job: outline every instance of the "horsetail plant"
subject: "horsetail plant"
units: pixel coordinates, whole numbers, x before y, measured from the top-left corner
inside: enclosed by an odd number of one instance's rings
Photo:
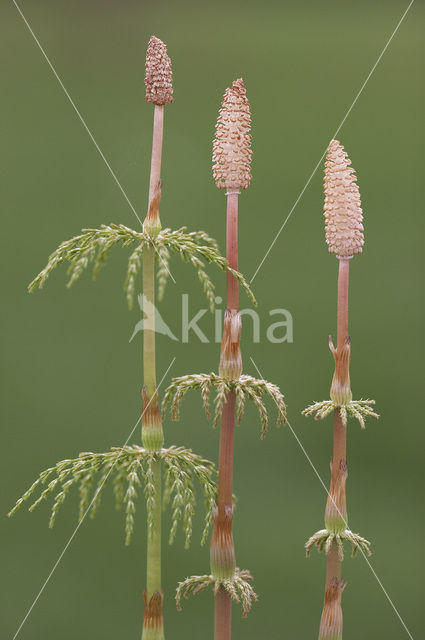
[[[307,556],[315,544],[319,551],[325,550],[327,558],[325,596],[318,640],[342,640],[343,619],[341,603],[342,593],[346,584],[341,578],[341,565],[343,558],[343,540],[352,544],[352,556],[358,551],[365,555],[370,555],[370,542],[348,529],[346,501],[346,482],[348,471],[346,456],[346,429],[348,417],[356,418],[364,429],[366,416],[379,417],[373,410],[374,400],[353,401],[350,383],[350,366],[351,342],[348,333],[348,293],[350,261],[355,254],[361,253],[364,242],[361,202],[354,170],[343,146],[336,140],[332,140],[329,145],[326,158],[324,186],[325,196],[324,212],[326,229],[326,240],[330,253],[335,254],[339,261],[337,323],[337,344],[336,349],[329,335],[329,346],[335,361],[335,370],[330,391],[330,400],[315,403],[303,411],[303,415],[315,415],[316,419],[323,419],[333,411],[334,423],[333,457],[331,463],[331,482],[325,512],[325,529],[318,531],[306,543]]]
[[[209,400],[211,389],[216,392],[214,426],[221,420],[218,489],[217,504],[213,513],[213,530],[210,549],[210,574],[190,577],[179,584],[176,595],[177,607],[181,607],[181,599],[213,585],[215,597],[215,640],[229,640],[231,636],[231,615],[232,599],[241,603],[244,617],[257,597],[250,583],[252,579],[249,571],[237,569],[232,532],[234,433],[235,422],[240,423],[243,416],[246,398],[251,400],[258,410],[262,427],[261,436],[265,435],[268,423],[268,415],[262,396],[268,396],[276,405],[278,414],[277,425],[286,420],[286,409],[283,397],[277,386],[242,374],[242,360],[240,347],[241,323],[238,280],[228,270],[227,279],[227,302],[220,356],[219,373],[188,375],[174,379],[164,395],[163,410],[171,403],[172,418],[177,419],[180,402],[188,391],[193,389],[200,390],[206,414],[210,417]],[[237,79],[225,93],[216,128],[216,135],[213,145],[213,175],[218,188],[226,189],[227,203],[227,260],[233,270],[238,270],[238,198],[241,190],[248,187],[251,179],[250,168],[251,160],[250,109],[242,79]]]
[[[50,522],[52,527],[58,511],[73,486],[79,489],[79,520],[83,519],[89,510],[94,515],[100,502],[102,489],[111,478],[117,507],[125,506],[125,542],[129,544],[134,526],[135,502],[143,484],[147,508],[147,585],[143,595],[145,604],[143,640],[162,640],[164,636],[162,613],[163,592],[161,586],[161,509],[171,502],[172,514],[169,540],[172,544],[180,521],[184,531],[186,548],[190,543],[195,502],[194,480],[199,482],[205,501],[205,527],[202,540],[206,538],[216,500],[213,464],[188,449],[172,446],[165,449],[162,421],[159,409],[156,374],[154,315],[145,325],[143,335],[142,446],[136,445],[113,448],[107,453],[81,453],[77,458],[64,460],[43,472],[12,509],[10,516],[25,502],[34,497],[30,511],[50,495],[55,495]],[[162,297],[169,270],[170,252],[174,252],[195,267],[211,308],[214,303],[214,287],[204,268],[205,261],[214,264],[231,275],[253,297],[249,287],[242,275],[220,255],[216,242],[203,231],[187,232],[184,226],[176,231],[162,228],[159,215],[161,192],[160,176],[163,134],[164,106],[173,100],[171,63],[164,42],[153,36],[149,42],[146,59],[146,100],[154,104],[154,121],[148,211],[141,230],[135,231],[121,224],[102,225],[99,229],[84,229],[82,234],[62,243],[51,255],[47,265],[29,286],[30,291],[43,286],[51,271],[61,263],[69,263],[70,287],[90,263],[94,264],[94,278],[105,263],[110,249],[116,245],[136,245],[128,261],[127,275],[124,286],[129,307],[133,300],[138,273],[142,268],[144,305],[155,305],[155,271],[157,266],[158,299]]]

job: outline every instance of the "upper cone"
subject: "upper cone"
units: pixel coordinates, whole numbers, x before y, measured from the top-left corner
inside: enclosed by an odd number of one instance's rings
[[[250,107],[246,95],[246,91],[242,78],[233,81],[231,88],[226,89],[216,125],[216,134],[213,144],[213,175],[218,188],[235,189],[246,188],[250,185],[251,175],[250,171],[251,165],[251,136],[249,132],[251,127]]]
[[[171,61],[167,53],[167,47],[161,40],[152,35],[148,44],[146,55],[145,80],[146,90],[146,100],[157,105],[162,105],[173,102],[172,74]]]
[[[324,210],[326,233],[326,240],[330,252],[335,254],[340,258],[349,258],[356,254],[361,253],[364,242],[363,225],[363,219],[359,189],[357,185],[355,172],[344,148],[338,140],[332,140],[329,145],[326,156],[324,185],[325,197]]]

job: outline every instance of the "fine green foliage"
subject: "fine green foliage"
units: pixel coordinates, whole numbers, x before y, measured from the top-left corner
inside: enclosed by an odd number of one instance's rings
[[[68,288],[78,279],[89,265],[93,263],[93,277],[96,278],[101,268],[105,265],[110,250],[117,244],[125,248],[137,242],[136,247],[130,255],[124,287],[129,308],[133,305],[137,275],[141,268],[143,250],[149,247],[155,249],[156,259],[159,266],[157,274],[158,282],[158,298],[162,299],[169,274],[169,266],[170,252],[174,252],[196,269],[211,310],[214,310],[214,285],[204,269],[205,263],[213,263],[224,271],[230,271],[244,289],[252,302],[256,304],[252,291],[242,274],[229,267],[226,259],[220,255],[216,241],[202,231],[187,233],[185,226],[175,231],[167,228],[162,230],[155,236],[151,236],[144,230],[137,232],[123,225],[103,225],[98,229],[83,229],[81,234],[61,243],[57,249],[50,255],[46,266],[28,286],[30,292],[42,287],[53,270],[62,263],[69,263],[68,272],[70,278],[67,284]]]
[[[302,411],[302,414],[307,416],[314,415],[314,419],[323,419],[329,415],[334,409],[339,409],[344,427],[347,423],[347,418],[350,417],[357,419],[364,430],[365,426],[365,418],[369,416],[379,419],[379,414],[373,411],[372,407],[376,402],[373,400],[364,400],[362,399],[358,401],[350,401],[349,403],[340,405],[330,400],[320,402],[316,402]]]
[[[216,396],[214,402],[215,407],[213,424],[214,428],[218,425],[227,394],[232,390],[236,392],[237,406],[237,424],[240,424],[244,413],[246,399],[251,400],[257,408],[262,426],[261,438],[264,438],[268,427],[268,413],[263,401],[263,396],[267,396],[275,403],[278,412],[277,419],[277,427],[286,422],[286,407],[283,396],[278,387],[272,383],[245,375],[241,375],[238,380],[231,380],[212,373],[208,374],[195,374],[174,378],[171,384],[166,390],[162,405],[163,414],[171,403],[171,414],[173,420],[179,420],[179,411],[181,402],[189,390],[200,390],[207,418],[211,417],[209,400],[211,389],[216,390]]]
[[[370,542],[358,534],[354,533],[348,529],[339,533],[330,532],[326,529],[323,529],[312,535],[305,545],[307,558],[309,556],[312,549],[315,545],[320,553],[323,549],[327,555],[334,541],[337,545],[339,558],[342,561],[344,557],[343,544],[344,539],[352,545],[352,556],[353,558],[360,549],[366,556],[371,556],[370,546]]]
[[[177,609],[181,610],[181,602],[182,596],[187,599],[191,594],[195,595],[210,586],[213,586],[215,594],[221,588],[228,592],[237,603],[241,603],[243,613],[243,617],[246,617],[252,606],[252,601],[257,601],[258,597],[250,583],[252,577],[248,571],[236,568],[234,574],[231,578],[217,579],[210,575],[192,576],[179,583],[176,594],[176,599]]]
[[[72,487],[79,488],[79,522],[90,510],[90,517],[93,518],[99,506],[103,489],[109,479],[112,484],[117,509],[125,508],[125,543],[129,545],[134,528],[135,503],[142,486],[146,500],[148,531],[152,530],[154,519],[155,497],[152,466],[153,461],[159,460],[163,461],[165,491],[163,505],[165,509],[171,500],[172,509],[171,528],[169,542],[173,542],[179,523],[181,523],[185,538],[185,547],[189,546],[192,533],[192,519],[195,509],[195,496],[194,479],[198,481],[202,491],[205,503],[205,525],[202,537],[202,543],[206,538],[212,518],[212,513],[216,500],[216,485],[213,479],[215,472],[213,463],[182,447],[171,447],[156,453],[148,452],[144,448],[134,445],[121,448],[112,448],[108,453],[81,453],[78,458],[63,460],[40,474],[38,478],[17,502],[8,515],[12,516],[25,502],[34,497],[37,489],[42,491],[29,507],[29,511],[33,511],[41,502],[51,495],[55,494],[49,525],[53,527],[58,512]]]

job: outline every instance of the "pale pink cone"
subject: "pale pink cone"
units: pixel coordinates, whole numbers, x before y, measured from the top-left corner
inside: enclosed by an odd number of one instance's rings
[[[251,178],[251,136],[249,132],[251,124],[250,109],[249,103],[246,97],[246,91],[242,79],[237,79],[232,83],[232,87],[227,89],[225,93],[216,126],[216,136],[213,142],[213,175],[217,188],[234,189],[245,189],[249,186]]]
[[[357,180],[354,169],[350,165],[351,163],[342,145],[336,140],[332,140],[329,145],[326,156],[324,186],[325,196],[324,211],[326,231],[326,240],[330,253],[334,253],[340,258],[350,258],[354,255],[362,252],[364,242],[363,227],[363,218],[359,191],[356,181]]]
[[[167,53],[167,47],[161,40],[152,35],[148,44],[146,55],[145,81],[146,89],[146,101],[151,102],[157,105],[163,105],[173,102],[172,74],[171,61]]]

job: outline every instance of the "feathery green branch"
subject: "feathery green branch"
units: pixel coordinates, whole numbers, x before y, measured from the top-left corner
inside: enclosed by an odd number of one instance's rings
[[[207,418],[211,418],[209,402],[211,388],[216,391],[213,427],[216,427],[221,417],[222,411],[227,394],[233,389],[236,393],[237,403],[237,423],[240,424],[244,413],[246,397],[252,401],[258,410],[262,428],[260,437],[264,439],[268,426],[268,413],[263,401],[263,396],[269,397],[277,407],[277,426],[286,422],[286,407],[283,396],[278,387],[268,381],[256,379],[247,375],[242,375],[236,380],[230,380],[213,373],[208,374],[194,374],[173,378],[171,385],[166,389],[162,405],[163,414],[171,403],[171,413],[173,420],[178,420],[181,402],[189,390],[200,390]]]
[[[213,479],[215,473],[214,464],[186,448],[173,446],[154,454],[137,445],[119,448],[112,448],[108,453],[81,453],[77,458],[60,461],[54,466],[42,472],[38,478],[17,502],[8,515],[12,516],[24,503],[35,497],[36,491],[41,490],[40,495],[29,505],[29,511],[33,511],[40,503],[51,495],[55,494],[49,526],[53,527],[57,513],[64,502],[70,490],[75,486],[79,491],[79,522],[83,519],[86,513],[90,510],[90,517],[94,517],[104,488],[109,478],[112,482],[117,508],[125,507],[125,542],[129,545],[134,528],[135,502],[138,496],[138,489],[143,485],[146,500],[148,527],[152,527],[155,504],[155,494],[152,483],[152,463],[157,460],[164,461],[165,492],[163,505],[165,509],[172,498],[172,516],[170,538],[172,544],[180,522],[185,535],[185,546],[189,546],[192,533],[192,519],[195,508],[195,480],[200,484],[205,504],[205,524],[201,543],[205,541],[211,522],[216,499],[216,485]],[[93,484],[96,477],[98,481],[95,489]]]
[[[252,578],[249,571],[236,568],[234,574],[231,578],[217,579],[210,575],[192,576],[179,583],[176,593],[176,599],[177,609],[181,611],[181,601],[182,597],[187,598],[191,595],[195,595],[210,586],[213,586],[216,593],[221,587],[231,596],[234,601],[241,604],[243,612],[243,617],[246,617],[252,606],[252,601],[257,601],[258,597],[249,582]]]
[[[247,282],[242,274],[229,267],[225,258],[220,255],[216,241],[202,231],[186,233],[186,226],[177,230],[163,229],[155,236],[151,236],[144,230],[137,232],[123,225],[111,224],[102,226],[98,229],[83,229],[81,234],[61,243],[49,257],[48,263],[31,283],[28,288],[30,292],[43,287],[51,272],[62,263],[69,263],[68,272],[70,278],[66,286],[70,287],[81,275],[93,263],[93,277],[96,278],[100,270],[105,265],[110,249],[117,245],[125,247],[138,243],[129,258],[124,288],[129,308],[132,308],[134,298],[136,278],[141,268],[143,250],[151,246],[155,250],[156,260],[159,265],[157,276],[159,288],[159,300],[163,296],[169,273],[170,250],[180,256],[182,260],[191,263],[196,269],[211,310],[214,310],[214,285],[204,269],[205,263],[213,263],[224,271],[230,271],[242,286],[253,303],[256,304],[255,298]]]
[[[325,418],[336,409],[340,410],[341,417],[344,427],[347,423],[347,418],[350,417],[357,419],[364,430],[365,426],[365,418],[369,416],[372,417],[379,418],[379,414],[373,411],[372,407],[375,403],[375,401],[370,399],[364,400],[362,399],[358,401],[351,400],[345,404],[338,404],[331,400],[328,400],[314,403],[302,411],[302,415],[309,416],[314,415],[315,420]]]

